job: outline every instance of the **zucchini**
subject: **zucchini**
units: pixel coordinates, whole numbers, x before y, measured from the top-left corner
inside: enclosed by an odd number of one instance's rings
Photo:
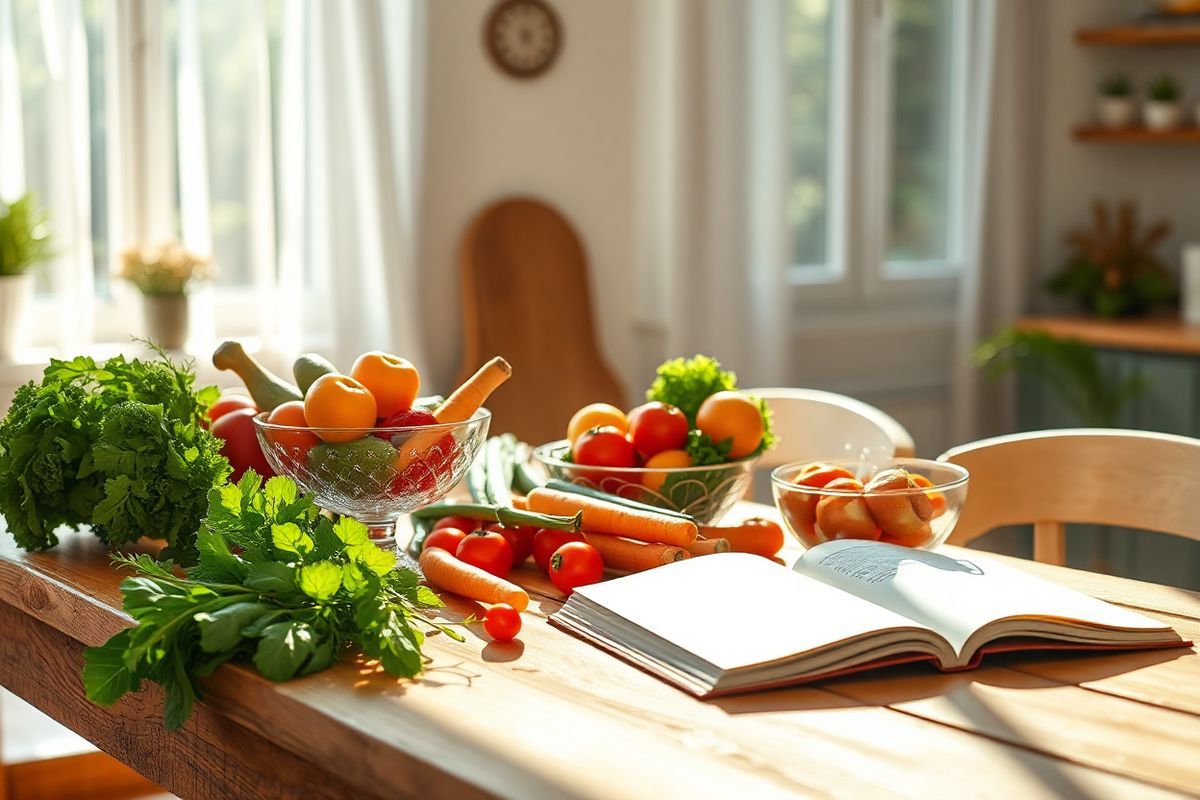
[[[529,461],[529,446],[519,442],[517,457],[514,464],[513,483],[514,490],[522,494],[526,494],[544,483],[536,473],[535,469]]]
[[[479,450],[466,475],[466,483],[468,491],[473,501],[477,503],[485,503],[489,502],[486,485],[487,481],[486,447]]]
[[[516,439],[512,434],[502,434],[488,440],[486,444],[486,488],[489,501],[495,505],[511,506],[512,500],[511,486],[512,482]]]

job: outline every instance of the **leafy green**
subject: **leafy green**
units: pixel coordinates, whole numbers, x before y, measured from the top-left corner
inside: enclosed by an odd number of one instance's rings
[[[197,537],[198,563],[180,578],[169,564],[158,564],[145,555],[114,559],[137,573],[121,582],[125,610],[138,622],[102,646],[86,649],[83,682],[89,699],[105,706],[138,689],[142,680],[158,682],[165,690],[164,722],[169,730],[184,724],[199,694],[196,681],[231,659],[251,662],[267,678],[280,681],[326,669],[346,646],[356,646],[394,675],[413,676],[422,670],[420,623],[461,640],[460,635],[423,617],[420,609],[441,606],[437,596],[419,584],[416,572],[396,566],[394,553],[383,551],[370,539],[367,526],[346,516],[334,522],[319,513],[311,497],[300,495],[291,479],[276,477],[264,482],[251,470],[238,482],[209,490],[208,511]]]
[[[26,549],[44,549],[57,544],[56,527],[91,524],[95,533],[111,545],[149,535],[168,541],[170,556],[188,564],[196,559],[194,536],[204,513],[206,493],[228,475],[228,462],[220,454],[221,442],[203,427],[204,414],[219,394],[215,386],[197,390],[190,364],[174,364],[160,349],[158,359],[149,362],[117,356],[100,365],[83,355],[68,361],[52,360],[39,384],[31,382],[17,389],[8,415],[0,422],[0,510],[19,545]]]
[[[50,256],[50,238],[48,228],[48,215],[45,210],[39,207],[31,194],[27,193],[8,204],[0,203],[0,275],[19,275]]]
[[[715,443],[711,437],[697,429],[689,431],[686,449],[693,466],[705,466],[723,463],[728,460],[728,454],[731,447],[731,441]]]

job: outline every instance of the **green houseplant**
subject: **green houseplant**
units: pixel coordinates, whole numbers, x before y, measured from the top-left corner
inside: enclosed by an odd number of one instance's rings
[[[1133,97],[1133,88],[1130,79],[1123,73],[1113,73],[1102,80],[1098,87],[1097,117],[1103,127],[1111,129],[1122,129],[1132,125],[1136,115],[1136,108]]]
[[[211,263],[209,259],[183,247],[179,242],[169,241],[155,246],[127,248],[121,255],[120,276],[134,284],[143,294],[143,308],[147,335],[166,349],[178,350],[182,348],[187,338],[188,320],[188,292],[198,283],[211,278]]]
[[[31,194],[27,193],[10,203],[0,202],[0,358],[11,358],[23,343],[27,313],[33,294],[33,276],[30,270],[50,256],[50,241],[48,229],[48,215],[35,201]]]
[[[1183,91],[1181,84],[1173,77],[1165,73],[1152,80],[1147,88],[1144,110],[1144,120],[1147,128],[1154,131],[1168,131],[1179,127],[1182,117],[1182,109],[1181,102]]]

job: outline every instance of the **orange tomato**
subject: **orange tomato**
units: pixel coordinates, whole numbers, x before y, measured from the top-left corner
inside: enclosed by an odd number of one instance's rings
[[[360,355],[352,367],[350,375],[369,390],[376,400],[378,418],[385,418],[410,408],[418,393],[420,386],[419,373],[412,363],[403,358],[379,351],[372,351]]]
[[[763,437],[764,431],[762,415],[756,403],[737,391],[721,391],[710,396],[701,404],[696,417],[697,427],[717,443],[732,439],[729,458],[739,458],[748,455],[758,447]]]
[[[646,461],[644,465],[646,469],[662,470],[692,466],[692,460],[685,450],[667,450],[656,454]],[[646,472],[641,479],[645,488],[658,492],[670,473],[664,471]]]
[[[616,428],[622,433],[627,433],[629,425],[627,417],[620,409],[612,405],[604,403],[594,403],[585,406],[578,410],[571,419],[568,426],[567,437],[572,446],[579,436],[588,430],[599,427],[612,426]]]
[[[289,426],[295,430],[265,429],[266,438],[279,448],[283,449],[289,457],[301,462],[306,458],[308,450],[320,443],[319,437],[308,429],[308,425],[304,412],[304,401],[294,400],[279,405],[269,414],[267,421],[273,425]]]
[[[351,377],[334,373],[320,376],[311,386],[304,400],[304,414],[310,426],[317,429],[316,434],[326,442],[336,443],[352,441],[363,437],[375,423],[378,416],[376,400],[372,394],[363,384]],[[338,428],[354,428],[360,430],[329,430]]]
[[[927,490],[926,495],[930,501],[932,508],[932,518],[937,518],[946,512],[947,502],[945,495],[940,492],[928,492]],[[929,489],[934,486],[933,482],[926,476],[915,473],[910,473],[910,478],[919,488]]]

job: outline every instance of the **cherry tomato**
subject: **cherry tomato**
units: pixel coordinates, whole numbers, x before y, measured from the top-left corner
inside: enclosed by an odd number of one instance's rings
[[[629,436],[636,450],[643,459],[647,459],[661,452],[671,450],[681,450],[686,446],[689,427],[688,420],[681,410],[668,404],[656,401],[647,403],[632,410],[629,415]]]
[[[494,531],[479,530],[466,535],[456,550],[456,556],[463,561],[501,578],[506,578],[511,570],[513,559],[512,549],[505,537]]]
[[[555,551],[568,542],[585,542],[584,538],[581,533],[549,529],[538,529],[534,535],[532,543],[532,556],[538,568],[544,573],[548,572],[551,558]]]
[[[531,553],[533,538],[538,529],[531,527],[506,527],[497,523],[486,526],[486,530],[498,532],[507,540],[512,550],[512,565],[516,567],[523,563]]]
[[[758,447],[764,435],[764,424],[762,414],[757,403],[737,391],[720,391],[708,397],[701,405],[696,416],[697,427],[717,443],[731,440],[730,458],[740,458],[748,455]]]
[[[352,367],[350,375],[369,390],[376,402],[378,416],[386,418],[396,413],[410,408],[419,391],[420,381],[417,369],[406,359],[379,351],[372,351],[360,355]]]
[[[312,431],[307,429],[307,422],[304,413],[304,405],[302,401],[297,400],[283,403],[275,408],[268,416],[267,421],[274,425],[289,426],[285,429],[264,429],[265,437],[277,447],[276,453],[294,464],[303,465],[307,460],[309,450],[321,441]]]
[[[434,524],[432,529],[436,530],[444,528],[454,528],[469,532],[475,531],[481,527],[481,521],[463,516],[448,516],[440,519]]]
[[[441,548],[452,554],[456,554],[458,547],[468,534],[461,529],[449,527],[434,528],[423,542],[422,550],[433,548]]]
[[[483,628],[494,641],[506,642],[511,640],[520,632],[522,625],[520,613],[509,604],[498,604],[488,609],[483,618]]]
[[[572,458],[576,464],[591,466],[618,467],[632,467],[636,465],[636,454],[633,446],[620,430],[612,426],[604,426],[587,430],[578,437],[572,449]]]
[[[550,560],[549,577],[556,587],[566,594],[571,594],[575,588],[599,582],[603,574],[603,561],[597,550],[589,544],[578,542],[568,542],[555,551]]]
[[[233,469],[231,479],[236,482],[246,470],[251,468],[266,479],[275,475],[262,450],[258,438],[254,418],[258,412],[251,408],[239,408],[226,413],[212,425],[211,432],[224,441],[221,452],[229,461]]]
[[[214,422],[231,411],[241,408],[258,409],[253,401],[249,396],[233,393],[223,395],[210,406],[207,413],[209,422]]]
[[[432,413],[425,409],[413,408],[398,412],[377,421],[376,428],[411,427],[437,424],[437,420]],[[391,442],[394,446],[398,446],[409,434],[383,431],[377,431],[373,435],[383,440]]]
[[[581,408],[572,418],[569,423],[567,437],[572,446],[581,434],[590,429],[603,426],[613,426],[623,433],[628,430],[628,421],[625,414],[618,408],[606,403],[592,403]]]

